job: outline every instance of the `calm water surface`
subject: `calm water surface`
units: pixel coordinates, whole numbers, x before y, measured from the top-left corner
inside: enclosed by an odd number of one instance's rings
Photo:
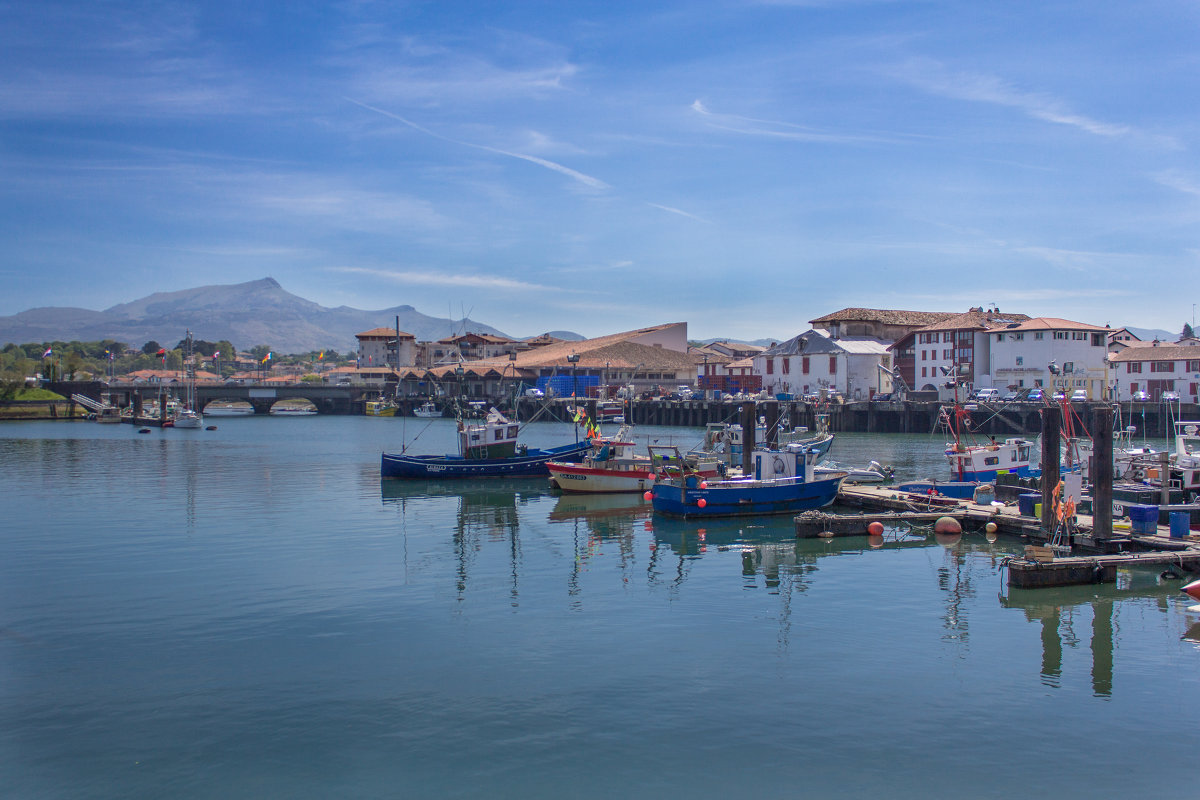
[[[349,797],[554,798],[791,796],[822,797],[1195,797],[1193,723],[1200,719],[1200,624],[1174,582],[1147,571],[1122,574],[1117,585],[1019,592],[1005,589],[1000,562],[1018,543],[968,534],[955,544],[894,530],[877,550],[863,538],[796,542],[789,518],[699,523],[654,518],[639,497],[556,497],[543,479],[432,485],[379,481],[379,454],[414,439],[416,453],[452,449],[452,422],[335,417],[215,419],[218,431],[152,431],[87,423],[8,423],[0,428],[0,779],[5,797],[68,798]],[[902,477],[947,476],[936,437],[839,434],[832,456],[844,463],[890,462]],[[690,445],[701,438],[697,429],[638,428],[639,435]],[[533,445],[564,443],[562,425],[534,424],[525,439]]]

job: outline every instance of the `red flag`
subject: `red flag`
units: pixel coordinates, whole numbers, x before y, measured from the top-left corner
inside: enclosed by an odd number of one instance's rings
[[[164,356],[166,352],[164,348],[160,348],[156,353],[157,356]]]

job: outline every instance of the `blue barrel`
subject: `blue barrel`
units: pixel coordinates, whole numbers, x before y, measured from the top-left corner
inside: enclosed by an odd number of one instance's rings
[[[1129,504],[1126,509],[1131,525],[1131,532],[1135,534],[1150,535],[1157,533],[1158,519],[1158,507],[1153,505]]]
[[[1189,534],[1190,522],[1190,513],[1183,511],[1171,511],[1169,517],[1170,538],[1187,538]]]
[[[1026,493],[1018,496],[1018,509],[1020,514],[1024,516],[1035,516],[1035,511],[1034,506],[1041,501],[1041,493]]]

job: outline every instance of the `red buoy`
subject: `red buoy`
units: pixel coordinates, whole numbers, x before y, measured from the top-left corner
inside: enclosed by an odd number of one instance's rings
[[[1182,591],[1190,597],[1200,602],[1200,580],[1196,580],[1182,587]]]
[[[652,499],[652,492],[648,490],[643,495],[643,499],[647,501],[653,500]]]
[[[881,536],[884,532],[884,527],[882,523],[878,521],[873,521],[866,527],[870,536]]]
[[[697,502],[698,507],[702,508],[706,507],[707,503],[706,498],[700,497]]]

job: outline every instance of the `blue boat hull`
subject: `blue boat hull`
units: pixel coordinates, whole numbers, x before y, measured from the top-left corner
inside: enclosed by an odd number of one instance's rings
[[[704,488],[690,488],[683,490],[677,485],[662,483],[653,486],[652,505],[655,512],[677,517],[696,518],[783,514],[790,514],[823,507],[833,503],[844,476],[834,478],[810,481],[787,479],[778,481],[748,482],[740,486],[737,482],[724,482]],[[706,502],[702,508],[698,503],[702,498]]]
[[[977,481],[915,481],[898,484],[896,488],[900,491],[921,494],[929,494],[931,489],[934,494],[960,499],[971,499],[974,495],[975,490],[984,483]]]
[[[430,455],[412,456],[383,453],[381,463],[381,477],[405,479],[445,479],[540,476],[549,475],[547,461],[579,462],[590,448],[589,440],[550,449],[529,449],[524,453],[513,457],[490,459],[468,459],[455,455],[434,456]]]

